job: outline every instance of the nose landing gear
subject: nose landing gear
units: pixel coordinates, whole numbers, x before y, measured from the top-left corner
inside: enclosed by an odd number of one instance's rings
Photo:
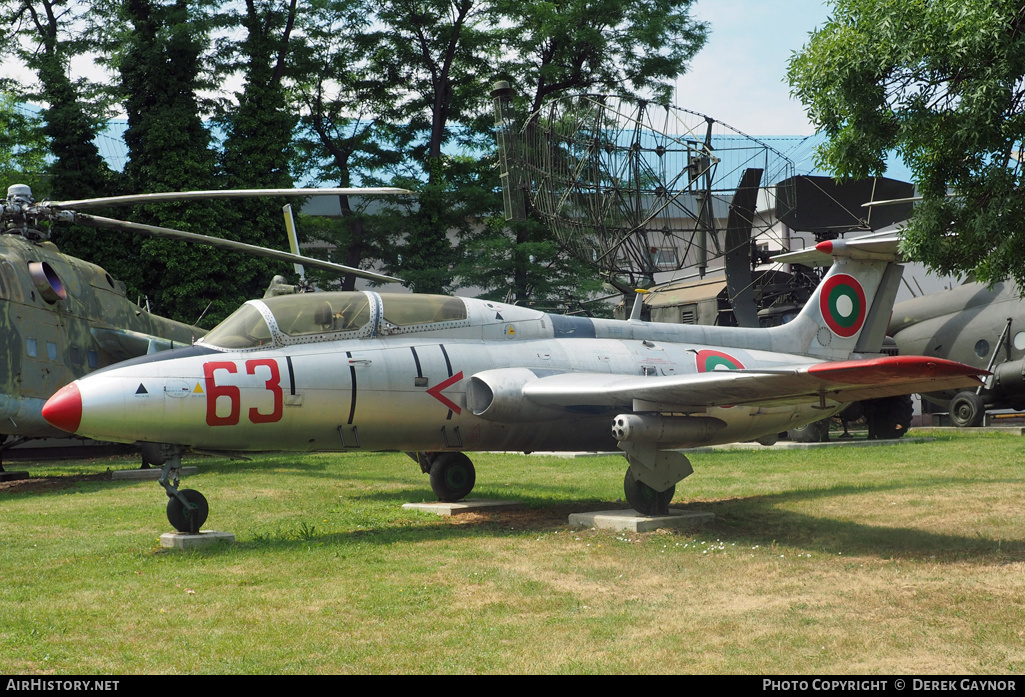
[[[198,491],[191,489],[179,490],[181,464],[182,447],[176,446],[159,444],[162,466],[161,475],[158,482],[165,490],[169,499],[167,506],[167,519],[176,531],[198,535],[201,527],[208,520],[209,506],[204,496]]]

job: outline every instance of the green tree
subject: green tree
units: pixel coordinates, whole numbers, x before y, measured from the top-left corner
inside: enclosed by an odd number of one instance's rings
[[[22,0],[4,3],[3,10],[9,22],[20,26],[21,31],[17,32],[16,53],[38,77],[24,95],[43,101],[44,134],[49,140],[54,160],[50,169],[52,197],[59,199],[68,199],[108,195],[112,187],[113,176],[100,154],[94,141],[101,127],[102,110],[87,106],[97,94],[85,81],[74,82],[69,74],[71,61],[90,48],[75,23],[80,20],[80,8],[67,0]]]
[[[418,191],[416,203],[408,209],[401,242],[396,247],[402,263],[394,270],[417,292],[446,292],[453,286],[453,268],[457,261],[457,250],[449,240],[450,233],[467,234],[472,220],[488,211],[469,208],[466,188],[454,184],[467,181],[467,164],[444,154],[443,147],[455,140],[463,150],[481,144],[488,105],[487,88],[494,76],[493,61],[498,57],[497,30],[490,17],[488,0],[385,0],[375,13],[376,46],[370,69],[388,78],[393,107],[381,116],[406,130],[397,143],[419,171],[412,171],[403,184]],[[488,156],[475,159],[477,166],[486,166]],[[497,198],[491,209],[497,208]]]
[[[294,185],[291,169],[295,156],[293,141],[297,118],[289,108],[285,84],[289,69],[289,58],[298,11],[298,0],[286,2],[245,0],[242,11],[219,12],[215,20],[233,36],[244,29],[241,40],[222,42],[218,76],[241,72],[243,88],[221,106],[216,120],[225,136],[219,153],[223,187],[244,189],[265,188],[290,188]],[[285,198],[237,200],[223,214],[222,227],[233,231],[236,238],[251,244],[275,248],[287,248],[281,211]],[[289,265],[251,256],[237,255],[232,267],[239,278],[245,279],[248,292],[255,297],[276,273],[292,271]]]
[[[840,177],[863,177],[884,172],[887,153],[895,149],[910,168],[922,199],[905,233],[904,252],[943,273],[974,273],[980,280],[995,282],[1011,276],[1025,289],[1025,183],[1020,154],[1025,133],[1025,7],[1017,0],[964,0],[957,2],[870,0],[836,0],[831,18],[790,61],[788,76],[793,93],[806,105],[810,118],[829,138],[818,153],[821,164]]]
[[[589,92],[608,93],[668,101],[674,79],[686,71],[688,63],[706,42],[707,25],[690,17],[691,0],[569,0],[559,3],[496,0],[493,7],[497,26],[502,26],[503,60],[499,70],[500,76],[516,86],[516,110],[523,117],[538,110],[544,102],[568,94]],[[593,269],[560,247],[549,229],[535,221],[515,221],[504,227],[488,226],[487,235],[471,243],[471,247],[482,245],[493,252],[501,248],[508,250],[507,262],[493,270],[491,288],[500,277],[506,284],[508,299],[519,303],[532,299],[548,303],[570,294],[570,286],[598,288]],[[463,266],[464,274],[471,278],[473,271]],[[525,139],[528,144],[532,139],[528,132]]]
[[[6,187],[15,184],[25,184],[31,187],[35,196],[40,198],[48,195],[47,183],[44,177],[47,168],[46,157],[48,153],[47,142],[42,132],[41,117],[20,106],[14,94],[6,89],[0,89],[0,187],[0,195],[6,195]]]
[[[122,6],[123,20],[117,64],[128,122],[125,139],[130,157],[125,169],[129,189],[138,192],[157,192],[215,188],[217,159],[204,121],[198,94],[204,84],[201,61],[208,46],[209,8],[187,0],[126,0]],[[139,253],[143,289],[157,311],[182,321],[195,322],[203,314],[210,323],[232,311],[256,289],[236,274],[237,255],[171,240],[151,238],[143,240]],[[141,222],[177,229],[227,237],[224,220],[231,221],[222,203],[188,201],[140,207],[133,217]]]
[[[291,92],[296,111],[302,115],[297,141],[300,167],[307,178],[343,187],[387,185],[395,167],[406,159],[394,143],[395,127],[379,115],[389,107],[391,70],[380,73],[369,68],[382,36],[370,30],[371,18],[364,3],[357,0],[317,0],[298,18],[303,40],[293,49],[294,75]],[[340,219],[303,220],[301,227],[308,237],[335,245],[335,261],[353,267],[364,267],[381,260],[395,261],[392,251],[396,229],[394,212],[381,214],[378,202],[362,197],[338,196]],[[350,275],[342,279],[342,290],[353,290],[356,278]],[[308,273],[332,281],[328,276],[307,269]]]
[[[107,101],[96,87],[83,79],[73,81],[70,75],[70,64],[93,46],[83,33],[84,12],[81,6],[66,0],[19,0],[5,3],[1,7],[7,20],[16,30],[9,47],[38,78],[20,91],[22,97],[42,102],[42,134],[46,139],[52,159],[46,169],[48,183],[45,191],[33,188],[37,201],[44,195],[54,200],[69,200],[117,194],[118,173],[112,171],[102,157],[95,141],[102,128]],[[129,282],[137,278],[134,266],[122,249],[110,244],[109,233],[91,228],[61,225],[53,232],[63,251],[104,266],[110,273]]]
[[[502,65],[503,77],[514,84],[528,100],[529,112],[536,111],[545,99],[571,92],[594,92],[647,97],[659,102],[669,102],[675,79],[686,71],[687,65],[706,42],[708,26],[689,16],[693,0],[566,0],[560,3],[495,0],[494,9],[503,28],[503,53],[511,58]]]
[[[229,186],[240,188],[250,187],[287,188],[294,185],[290,170],[294,156],[293,139],[297,119],[288,108],[285,84],[288,67],[288,58],[298,11],[298,0],[284,2],[245,0],[243,12],[223,12],[218,17],[218,23],[229,30],[244,28],[245,35],[239,42],[227,42],[221,46],[222,62],[219,75],[241,70],[244,81],[242,90],[235,95],[235,101],[223,105],[218,120],[225,133],[221,154],[222,168]]]

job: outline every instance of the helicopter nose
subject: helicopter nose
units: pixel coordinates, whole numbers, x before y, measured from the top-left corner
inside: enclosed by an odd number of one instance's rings
[[[74,382],[62,388],[45,403],[42,410],[42,416],[52,425],[65,431],[72,433],[76,432],[80,425],[82,413],[82,398],[78,387]]]

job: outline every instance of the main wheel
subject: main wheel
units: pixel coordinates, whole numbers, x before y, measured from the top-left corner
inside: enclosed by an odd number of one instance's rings
[[[430,470],[430,481],[432,489],[440,501],[447,502],[459,501],[469,495],[475,484],[475,469],[471,461],[465,454],[458,452],[441,453],[434,457]]]
[[[829,418],[812,422],[803,426],[788,429],[787,433],[791,441],[802,443],[812,443],[825,442],[829,440],[829,435],[830,419]]]
[[[955,426],[962,427],[976,427],[982,425],[985,415],[985,405],[977,393],[969,391],[961,391],[950,402],[949,411],[950,417]]]
[[[206,522],[209,511],[209,506],[204,496],[196,490],[187,489],[178,492],[184,496],[189,503],[197,506],[195,530],[192,527],[189,512],[181,501],[175,496],[169,497],[167,508],[167,517],[172,527],[181,532],[191,532],[198,533],[200,527]]]
[[[670,486],[667,490],[659,492],[634,477],[632,471],[628,469],[624,481],[624,491],[627,502],[634,510],[643,515],[664,515],[668,513],[669,505],[675,493],[675,485]]]

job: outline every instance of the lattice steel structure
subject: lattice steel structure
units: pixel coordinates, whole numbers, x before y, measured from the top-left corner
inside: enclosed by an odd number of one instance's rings
[[[755,234],[767,231],[771,223],[756,211],[785,209],[793,203],[788,189],[772,186],[794,176],[793,162],[769,146],[703,114],[676,107],[606,95],[582,95],[553,100],[519,124],[511,115],[511,89],[495,89],[497,126],[505,184],[507,217],[521,217],[529,210],[544,219],[565,246],[582,259],[595,264],[604,276],[639,286],[653,283],[656,273],[697,267],[702,275],[711,260],[728,254],[730,246],[745,245],[743,252],[750,259],[751,227],[736,235],[726,235],[730,226],[752,224]],[[743,211],[739,200],[747,200],[750,210]]]

